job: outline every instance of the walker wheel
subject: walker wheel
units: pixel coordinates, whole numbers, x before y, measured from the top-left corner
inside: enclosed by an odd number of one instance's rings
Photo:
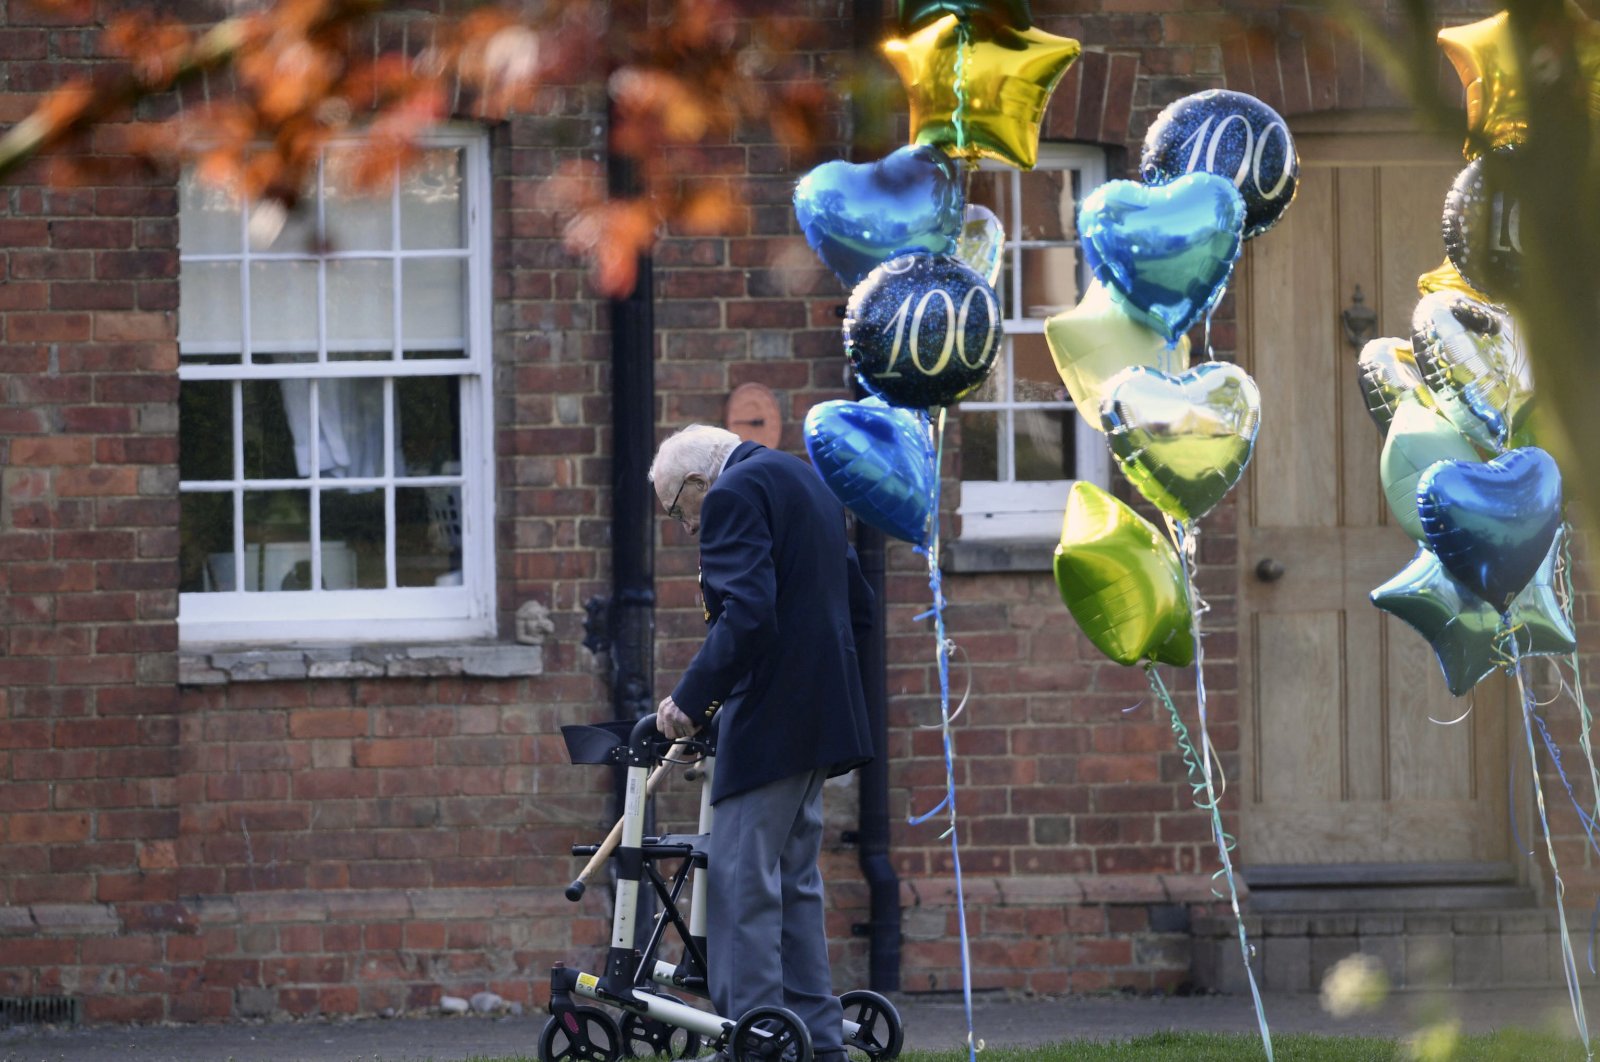
[[[636,1058],[656,1057],[666,1059],[682,1059],[696,1057],[700,1052],[701,1038],[698,1032],[669,1024],[659,1020],[630,1012],[623,1017],[621,1025],[622,1041],[628,1056]]]
[[[843,994],[840,998],[846,1020],[860,1026],[856,1034],[845,1036],[844,1045],[854,1059],[864,1055],[869,1062],[889,1062],[899,1056],[903,1045],[904,1035],[903,1023],[894,1005],[884,996],[868,990],[854,990]]]
[[[729,1048],[734,1062],[812,1062],[813,1052],[810,1032],[793,1012],[783,1007],[765,1006],[752,1009],[738,1020],[730,1037]]]
[[[605,1011],[593,1007],[579,1006],[552,1016],[545,1024],[538,1045],[539,1062],[619,1062],[623,1053],[622,1035],[615,1020]]]

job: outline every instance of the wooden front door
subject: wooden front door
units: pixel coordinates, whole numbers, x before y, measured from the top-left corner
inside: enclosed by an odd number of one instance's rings
[[[1404,130],[1370,128],[1296,132],[1303,162],[1298,196],[1278,227],[1249,243],[1240,265],[1240,358],[1261,387],[1262,426],[1239,510],[1243,860],[1248,867],[1302,868],[1297,880],[1341,881],[1382,878],[1381,868],[1437,878],[1452,863],[1471,874],[1507,857],[1506,725],[1502,679],[1486,680],[1469,699],[1449,696],[1430,647],[1411,628],[1374,608],[1367,594],[1407,564],[1416,547],[1392,521],[1382,497],[1378,469],[1381,441],[1356,384],[1357,351],[1347,339],[1342,315],[1358,285],[1384,336],[1408,337],[1418,278],[1443,260],[1440,220],[1445,192],[1463,163],[1459,155]],[[1268,580],[1257,569],[1276,564],[1283,575]]]

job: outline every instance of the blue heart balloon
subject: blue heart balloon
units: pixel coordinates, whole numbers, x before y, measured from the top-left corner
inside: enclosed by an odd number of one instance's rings
[[[835,160],[814,168],[799,181],[794,191],[794,209],[806,241],[847,286],[854,287],[876,266],[903,253],[918,252],[945,254],[953,251],[962,228],[964,202],[956,164],[935,146],[904,146],[877,162],[858,164]]]
[[[1154,189],[1129,181],[1112,181],[1099,187],[1083,202],[1078,221],[1085,256],[1095,275],[1135,317],[1174,342],[1215,305],[1225,289],[1242,246],[1245,204],[1229,180],[1197,171]]]
[[[1554,460],[1540,448],[1526,447],[1508,452],[1485,463],[1457,460],[1436,462],[1424,472],[1417,485],[1417,509],[1427,545],[1448,572],[1502,615],[1539,570],[1561,526],[1562,489],[1560,472]]]
[[[920,545],[927,541],[934,490],[934,462],[926,429],[920,415],[871,396],[859,402],[836,400],[813,405],[804,421],[804,441],[813,464],[829,488],[857,517],[890,535]]]

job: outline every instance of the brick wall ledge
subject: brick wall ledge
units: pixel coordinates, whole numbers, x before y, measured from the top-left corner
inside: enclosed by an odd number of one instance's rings
[[[1164,874],[1120,875],[1109,874],[1047,877],[1035,876],[1004,878],[963,876],[963,893],[968,906],[1096,905],[1209,904],[1225,902],[1226,894],[1219,900],[1217,890],[1222,887],[1207,874]],[[901,879],[901,906],[954,905],[956,893],[954,877]],[[1248,897],[1248,889],[1242,878],[1237,879],[1241,902]]]
[[[543,672],[542,646],[499,642],[463,642],[406,645],[284,646],[243,650],[221,646],[185,646],[180,653],[178,683],[187,686],[219,685],[234,682],[255,682],[315,679],[396,678],[458,676],[496,678],[536,676]]]

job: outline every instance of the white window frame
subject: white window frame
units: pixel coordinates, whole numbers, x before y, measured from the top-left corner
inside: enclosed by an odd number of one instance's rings
[[[1072,402],[1014,402],[1013,392],[996,401],[962,401],[960,411],[991,411],[997,413],[997,480],[962,480],[959,510],[962,539],[1054,539],[1059,535],[1062,514],[1073,480],[1015,481],[1015,412],[1033,409],[1075,411]],[[1011,182],[1007,201],[1009,217],[1000,218],[1006,234],[1005,253],[1010,256],[1011,278],[1004,319],[1000,370],[1009,388],[1015,388],[1012,336],[1044,333],[1045,318],[1027,316],[1021,280],[1024,250],[1052,247],[1079,247],[1078,241],[1021,240],[1022,171],[987,161],[979,168],[1000,172]],[[1079,202],[1106,180],[1105,151],[1091,145],[1040,143],[1037,170],[1077,170],[1080,174]],[[1074,414],[1076,478],[1109,487],[1111,466],[1110,456],[1102,436]],[[1079,292],[1086,290],[1093,277],[1080,257]]]
[[[462,461],[459,475],[399,476],[389,456],[385,475],[373,478],[323,478],[318,467],[317,402],[313,402],[311,475],[300,479],[249,480],[250,490],[378,488],[384,490],[389,583],[394,582],[395,481],[404,478],[404,487],[458,487],[461,511],[462,579],[461,586],[338,590],[321,589],[321,550],[311,550],[311,589],[294,591],[222,591],[179,594],[179,637],[182,644],[237,643],[251,644],[440,641],[489,637],[496,633],[492,324],[492,248],[490,159],[487,135],[477,130],[443,129],[424,138],[422,148],[461,148],[465,250],[401,250],[399,243],[401,200],[397,189],[390,190],[394,246],[385,252],[256,252],[250,247],[248,205],[241,211],[242,239],[239,253],[180,255],[180,262],[240,261],[242,355],[239,365],[180,364],[179,381],[310,379],[314,396],[319,378],[384,378],[385,410],[393,410],[395,378],[459,375]],[[254,363],[251,353],[272,353],[270,344],[252,346],[250,324],[250,262],[267,260],[319,262],[317,362],[277,364]],[[391,352],[387,361],[328,361],[326,262],[343,259],[391,258],[394,275],[392,340],[371,343],[371,349]],[[403,359],[401,266],[404,260],[452,257],[465,260],[465,358],[433,361]],[[233,492],[233,545],[236,557],[246,556],[244,540],[241,395],[233,390],[233,467],[231,480],[180,484],[180,492]],[[385,415],[384,453],[395,454],[394,417]],[[191,342],[180,347],[183,354],[234,353]],[[320,232],[326,209],[319,164],[316,204]],[[320,541],[320,507],[313,505],[310,525],[313,541]],[[361,351],[361,344],[339,341],[340,350]]]

